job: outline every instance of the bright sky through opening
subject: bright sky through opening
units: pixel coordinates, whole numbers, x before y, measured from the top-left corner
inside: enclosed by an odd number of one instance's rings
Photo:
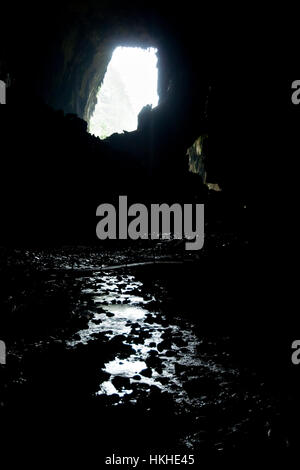
[[[90,119],[89,126],[89,132],[103,139],[114,133],[122,133],[124,130],[129,131],[133,131],[137,129],[137,117],[142,108],[147,105],[157,106],[159,98],[157,94],[157,81],[158,75],[156,49],[152,48],[147,49],[126,47],[118,47],[114,51],[101,87],[99,88],[97,96],[97,103],[93,114]]]

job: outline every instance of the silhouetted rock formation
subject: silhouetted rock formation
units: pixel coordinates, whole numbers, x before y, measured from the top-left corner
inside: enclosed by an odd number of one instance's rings
[[[5,183],[1,189],[3,198],[7,201],[4,211],[4,229],[1,236],[5,239],[66,239],[72,241],[72,234],[94,236],[95,210],[98,204],[123,193],[139,200],[205,200],[208,193],[199,176],[190,174],[187,150],[199,136],[208,135],[208,103],[210,103],[210,121],[214,138],[210,154],[205,161],[205,169],[211,176],[210,181],[217,183],[239,203],[245,199],[243,160],[238,144],[239,115],[234,113],[239,99],[236,81],[215,82],[207,78],[207,58],[204,50],[199,61],[199,45],[206,42],[204,30],[199,37],[198,19],[190,9],[173,5],[171,16],[168,8],[145,7],[135,2],[125,6],[90,1],[59,5],[59,14],[55,3],[45,4],[45,17],[39,17],[32,6],[20,7],[16,18],[14,8],[6,5],[3,15],[6,19],[0,33],[1,73],[10,74],[11,80],[8,96],[8,105],[0,111],[1,143],[6,149],[2,167]],[[86,133],[87,121],[94,109],[97,90],[102,81],[113,50],[118,45],[158,47],[159,82],[158,89],[160,99],[159,106],[140,115],[139,126],[136,132],[114,135],[103,142]],[[219,120],[220,113],[225,116],[229,109],[235,121],[229,123],[235,134],[229,134],[227,119]],[[14,24],[14,35],[9,29]]]

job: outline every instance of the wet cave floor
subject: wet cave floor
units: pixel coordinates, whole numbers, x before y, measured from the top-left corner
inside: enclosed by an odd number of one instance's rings
[[[187,276],[182,271],[182,260],[132,267],[128,265],[114,269],[97,266],[96,257],[84,256],[77,263],[67,261],[58,253],[28,252],[23,257],[30,260],[30,265],[39,264],[34,271],[26,271],[22,263],[9,281],[3,301],[4,311],[12,313],[14,320],[13,334],[6,323],[8,357],[6,366],[1,369],[2,382],[0,386],[1,415],[7,422],[7,438],[15,440],[16,426],[20,435],[43,448],[61,448],[67,453],[82,452],[87,458],[96,451],[99,459],[114,452],[120,455],[145,455],[152,453],[195,454],[199,459],[203,455],[220,455],[236,451],[265,449],[273,445],[284,447],[288,445],[286,435],[274,436],[271,424],[280,411],[279,397],[271,394],[262,377],[233,360],[231,335],[208,336],[201,328],[202,307],[200,301],[196,312],[190,314],[188,293],[179,293],[183,301],[179,302],[175,292],[170,287],[170,277]]]

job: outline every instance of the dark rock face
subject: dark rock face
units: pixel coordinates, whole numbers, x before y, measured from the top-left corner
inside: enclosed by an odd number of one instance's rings
[[[95,212],[97,205],[121,194],[131,195],[134,201],[168,202],[199,200],[204,203],[208,194],[199,175],[189,173],[187,151],[199,136],[208,135],[208,101],[214,141],[210,154],[205,160],[205,169],[210,176],[209,181],[221,183],[221,187],[243,200],[245,188],[240,149],[237,144],[239,115],[234,113],[237,83],[229,79],[221,84],[208,78],[207,38],[203,27],[199,28],[199,18],[191,8],[172,5],[172,15],[167,5],[147,7],[136,2],[120,6],[114,3],[90,1],[45,4],[42,12],[32,5],[18,7],[17,17],[13,7],[6,5],[3,14],[6,20],[0,32],[0,78],[8,81],[7,97],[8,105],[0,113],[0,123],[3,134],[2,141],[7,149],[3,164],[7,185],[2,186],[0,196],[9,200],[4,212],[5,229],[1,236],[5,241],[17,239],[56,240],[67,242],[82,241],[82,233],[88,234],[95,243]],[[103,79],[113,50],[118,45],[158,48],[159,76],[158,91],[160,98],[159,107],[140,116],[138,131],[109,137],[104,143],[86,132],[87,122],[94,108],[97,90]],[[9,190],[26,206],[26,213],[16,216],[16,203],[6,196]],[[235,122],[226,119],[229,108]],[[235,129],[234,138],[228,130]]]
[[[162,102],[168,101],[171,97],[174,105],[173,111],[178,121],[177,129],[183,128],[187,115],[196,111],[198,120],[203,119],[203,104],[207,98],[208,82],[203,77],[203,70],[199,70],[198,57],[191,58],[196,45],[196,34],[192,26],[178,29],[177,21],[181,16],[183,26],[191,23],[192,13],[174,10],[171,18],[168,9],[147,8],[134,2],[122,7],[105,2],[98,3],[90,0],[86,2],[69,2],[57,8],[57,4],[46,4],[45,16],[40,14],[34,7],[28,8],[19,15],[27,20],[25,28],[23,20],[19,23],[13,10],[5,13],[8,25],[14,25],[15,31],[13,37],[1,28],[1,44],[5,46],[2,60],[4,69],[10,74],[14,85],[20,94],[26,89],[28,95],[37,95],[56,109],[62,109],[68,113],[76,113],[79,117],[88,121],[96,103],[96,92],[103,79],[114,48],[118,45],[149,47],[157,47],[159,51],[159,79],[158,90]],[[197,84],[197,89],[192,91],[192,80]],[[26,47],[26,55],[22,53]]]
[[[40,15],[35,7],[26,7],[26,11],[20,12],[29,21],[30,29],[15,17],[13,9],[5,14],[9,25],[15,25],[15,37],[5,36],[5,29],[1,29],[6,56],[3,60],[8,71],[20,86],[25,74],[27,78],[26,85],[54,108],[61,109],[68,113],[75,113],[87,121],[94,107],[97,89],[102,81],[114,48],[119,45],[146,47],[152,46],[159,48],[159,66],[160,72],[158,89],[162,102],[170,95],[176,96],[181,88],[181,94],[188,103],[191,83],[191,72],[198,72],[198,57],[194,57],[191,63],[192,50],[200,44],[195,42],[197,34],[192,26],[192,12],[173,9],[172,18],[167,10],[138,5],[133,2],[125,6],[112,5],[108,2],[95,2],[90,0],[86,2],[70,2],[60,5],[59,16],[56,3],[47,4],[45,16]],[[198,96],[198,104],[206,95],[202,96],[203,70],[202,79],[198,82],[199,75],[193,78],[197,84],[198,92],[193,91],[194,98]],[[20,45],[22,39],[22,47],[28,46],[25,58]],[[177,21],[181,17],[182,29],[178,29]],[[24,71],[22,65],[27,65]]]

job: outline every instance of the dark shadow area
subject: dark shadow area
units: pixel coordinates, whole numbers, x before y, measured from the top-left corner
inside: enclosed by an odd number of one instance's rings
[[[6,21],[0,32],[0,79],[7,81],[7,104],[0,107],[1,151],[1,196],[0,339],[6,341],[8,353],[7,366],[0,366],[0,415],[5,431],[5,442],[12,459],[37,463],[37,449],[43,453],[42,462],[57,458],[61,451],[67,463],[82,461],[87,469],[97,459],[102,469],[104,455],[195,454],[198,460],[241,456],[287,454],[297,448],[299,435],[297,430],[299,378],[290,360],[295,331],[286,320],[274,313],[281,300],[267,286],[268,279],[278,286],[277,273],[265,248],[250,251],[249,180],[253,186],[258,171],[257,156],[253,154],[253,141],[260,147],[257,111],[257,79],[252,81],[244,101],[245,83],[236,69],[230,70],[231,60],[227,51],[221,79],[210,79],[209,38],[193,8],[172,5],[172,15],[167,7],[148,7],[132,1],[129,6],[88,1],[45,4],[43,14],[30,4],[20,8],[17,19],[11,7],[6,6]],[[159,53],[159,107],[141,110],[137,131],[113,136],[103,141],[87,133],[87,121],[95,106],[96,94],[115,45],[157,46]],[[205,203],[205,244],[201,252],[186,252],[181,241],[99,241],[96,237],[96,207],[103,202],[117,203],[118,195],[127,195],[131,203]],[[202,175],[190,172],[187,151],[200,136],[205,143],[199,158]],[[128,370],[108,369],[114,361]],[[219,186],[220,192],[210,189],[208,183]]]

